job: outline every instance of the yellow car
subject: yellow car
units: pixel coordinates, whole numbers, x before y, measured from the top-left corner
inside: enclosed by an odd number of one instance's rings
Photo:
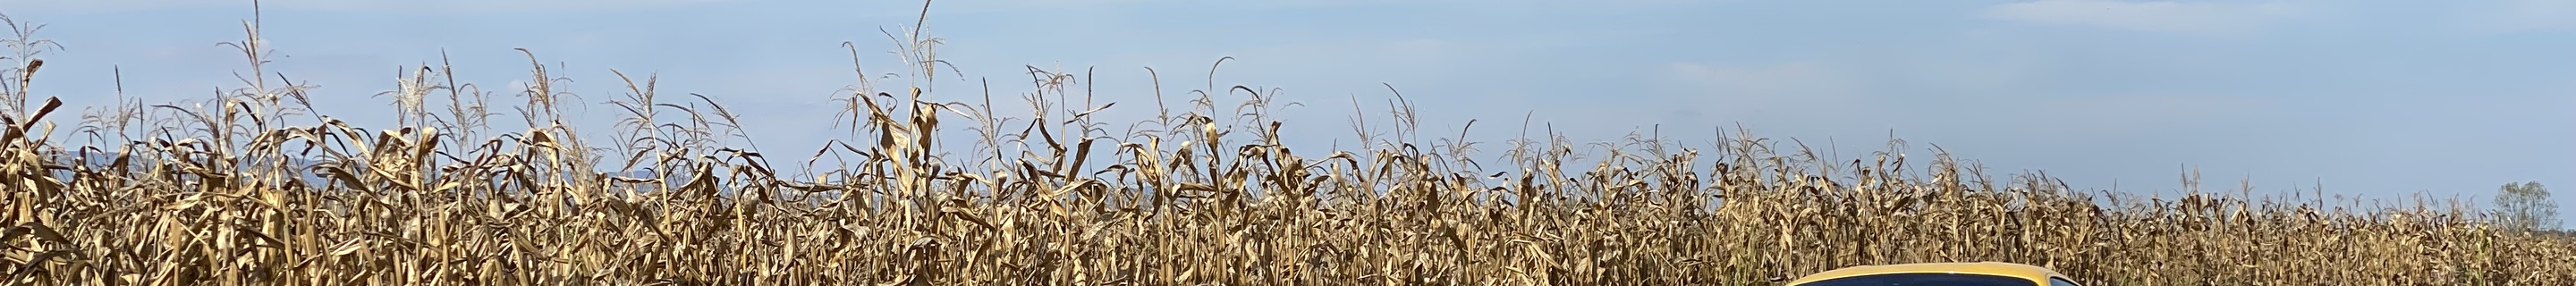
[[[2024,286],[2080,286],[2063,275],[2048,268],[2023,264],[1992,262],[1977,262],[1973,263],[1922,263],[1849,267],[1809,275],[1789,282],[1787,286]]]

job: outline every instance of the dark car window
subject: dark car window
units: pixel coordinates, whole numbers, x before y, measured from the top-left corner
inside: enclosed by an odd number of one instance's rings
[[[2001,276],[1974,274],[1931,273],[1904,273],[1900,274],[1885,274],[1847,277],[1820,281],[1799,285],[1802,286],[2036,286],[2032,281],[2020,278]]]
[[[2067,280],[2062,278],[2051,278],[2051,286],[2080,286],[2080,285]]]

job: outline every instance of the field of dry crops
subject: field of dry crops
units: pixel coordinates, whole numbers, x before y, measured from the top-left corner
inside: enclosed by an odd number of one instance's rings
[[[2423,201],[2394,204],[2311,200],[2191,189],[2164,199],[2079,190],[2037,174],[1991,177],[1942,153],[1907,155],[1901,142],[1863,160],[1829,161],[1797,145],[1744,135],[1698,147],[1642,135],[1595,144],[1548,134],[1482,146],[1417,135],[1409,103],[1397,104],[1385,134],[1358,134],[1369,148],[1295,151],[1281,143],[1281,125],[1265,112],[1278,103],[1254,88],[1212,86],[1189,93],[1181,103],[1094,104],[1059,72],[1041,71],[1037,88],[999,107],[984,90],[939,93],[896,82],[858,84],[843,97],[850,137],[803,150],[753,149],[734,112],[703,96],[657,96],[650,77],[619,77],[628,86],[609,103],[628,113],[621,122],[578,127],[559,110],[569,104],[547,66],[532,64],[527,89],[487,92],[453,82],[445,66],[419,68],[386,96],[401,110],[397,126],[357,126],[330,116],[343,110],[311,110],[306,87],[268,76],[253,62],[245,87],[212,100],[163,104],[130,102],[73,111],[51,99],[25,96],[46,75],[30,60],[9,71],[0,147],[1,268],[9,285],[1488,285],[1769,285],[1807,273],[1853,265],[1933,261],[2007,261],[2052,266],[2094,285],[2576,285],[2576,239],[2493,229],[2466,205]],[[1155,120],[1105,123],[1096,116],[1139,110]],[[1038,109],[1035,117],[1006,118],[995,109]],[[928,66],[906,66],[916,78],[942,74]],[[244,40],[251,59],[267,48]],[[920,44],[901,55],[927,60]]]

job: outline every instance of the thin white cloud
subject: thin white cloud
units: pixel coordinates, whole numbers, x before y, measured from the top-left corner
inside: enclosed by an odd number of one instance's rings
[[[2048,130],[2056,135],[2080,137],[2120,136],[2139,132],[2221,124],[2256,114],[2269,104],[2260,98],[2184,92],[2046,95],[2023,93],[1921,98],[1905,91],[1872,87],[1939,85],[1955,80],[1986,81],[1976,77],[2013,77],[2014,70],[1963,71],[1964,73],[2004,73],[1980,76],[1932,75],[1913,73],[1863,73],[1864,68],[1823,63],[1797,62],[1773,65],[1715,66],[1690,63],[1669,63],[1666,71],[1690,89],[1694,97],[1683,101],[1689,107],[1660,112],[1665,121],[1695,122],[1712,115],[1755,122],[1759,125],[1828,129],[1875,128],[1913,124],[1973,126],[2012,129]]]
[[[2576,0],[2507,0],[2500,3],[2489,3],[2473,9],[2466,17],[2472,27],[2479,32],[2496,33],[2560,30],[2576,30]]]
[[[1903,117],[1882,117],[1884,111],[1897,110],[1896,103],[1866,93],[1868,80],[1832,65],[1813,62],[1790,62],[1777,64],[1734,66],[1715,66],[1692,63],[1668,63],[1667,72],[1679,82],[1677,94],[1689,97],[1673,100],[1672,110],[1660,111],[1667,122],[1703,122],[1709,119],[1726,120],[1774,128],[1825,130],[1851,128]],[[1870,114],[1859,116],[1815,116],[1819,114]],[[1617,124],[1622,122],[1601,122],[1605,124]]]
[[[263,9],[321,10],[328,11],[417,11],[440,12],[489,12],[599,10],[704,4],[730,2],[735,0],[549,0],[527,1],[496,0],[403,1],[385,0],[266,0],[258,2]],[[231,7],[248,8],[253,2],[249,0],[110,0],[88,1],[14,0],[0,0],[0,7],[49,12],[106,12],[186,8]]]
[[[1983,11],[1982,16],[1992,19],[2038,23],[2080,25],[2152,32],[2210,35],[2239,34],[2258,30],[2268,23],[2284,18],[2300,16],[2306,10],[2298,5],[2282,2],[2243,3],[2239,2],[2081,0],[2039,0],[1991,6]]]
[[[2159,94],[2119,94],[2065,98],[2039,99],[2023,110],[2035,110],[2039,118],[2051,118],[2047,123],[2065,128],[2095,127],[2136,128],[2176,125],[2199,125],[2230,121],[2259,111],[2264,102],[2252,98],[2195,94],[2163,93]]]
[[[1849,97],[1855,92],[1853,80],[1823,65],[1814,63],[1789,63],[1763,67],[1742,68],[1734,67],[1714,67],[1689,63],[1672,63],[1669,67],[1672,73],[1687,83],[1705,90],[1725,101],[1762,104],[1795,104],[1837,100]]]

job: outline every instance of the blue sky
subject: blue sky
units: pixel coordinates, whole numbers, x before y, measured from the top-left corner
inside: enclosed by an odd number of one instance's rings
[[[2576,191],[2576,56],[2576,0],[2440,1],[2151,1],[2115,0],[1970,1],[1700,1],[1664,0],[1557,1],[958,1],[933,4],[928,31],[948,42],[939,52],[970,77],[990,78],[1002,99],[1029,91],[1024,66],[1094,71],[1093,86],[1102,100],[1124,102],[1111,113],[1150,112],[1147,66],[1162,72],[1166,95],[1204,86],[1210,62],[1230,56],[1215,81],[1283,90],[1282,99],[1307,104],[1283,113],[1317,145],[1347,140],[1354,98],[1374,113],[1391,97],[1383,83],[1421,104],[1426,134],[1453,134],[1466,119],[1479,119],[1476,138],[1513,137],[1524,114],[1580,140],[1608,140],[1657,125],[1676,140],[1709,140],[1713,128],[1743,125],[1763,137],[1796,138],[1851,158],[1880,148],[1891,131],[1923,156],[1932,143],[2003,173],[2043,169],[2077,187],[2171,192],[2184,168],[2197,166],[2215,191],[2249,178],[2259,193],[2322,187],[2328,192],[2391,200],[2418,192],[2483,201],[2502,183],[2535,180]],[[310,1],[267,1],[265,37],[281,56],[270,69],[321,86],[315,101],[327,113],[364,122],[389,122],[376,92],[393,88],[396,69],[436,61],[442,49],[454,59],[461,80],[501,88],[526,77],[527,63],[513,48],[529,48],[576,82],[569,88],[595,103],[619,94],[609,69],[661,75],[663,94],[703,93],[745,112],[762,147],[805,151],[840,132],[822,123],[834,113],[825,100],[855,82],[842,41],[856,42],[871,72],[895,71],[892,42],[877,30],[912,24],[919,1],[604,0]],[[228,72],[246,69],[240,56],[214,43],[240,40],[248,1],[0,1],[0,14],[51,25],[39,35],[62,42],[35,87],[39,96],[63,96],[76,106],[102,105],[113,92],[110,67],[122,68],[127,95],[157,102],[206,98],[214,89],[242,86]]]

